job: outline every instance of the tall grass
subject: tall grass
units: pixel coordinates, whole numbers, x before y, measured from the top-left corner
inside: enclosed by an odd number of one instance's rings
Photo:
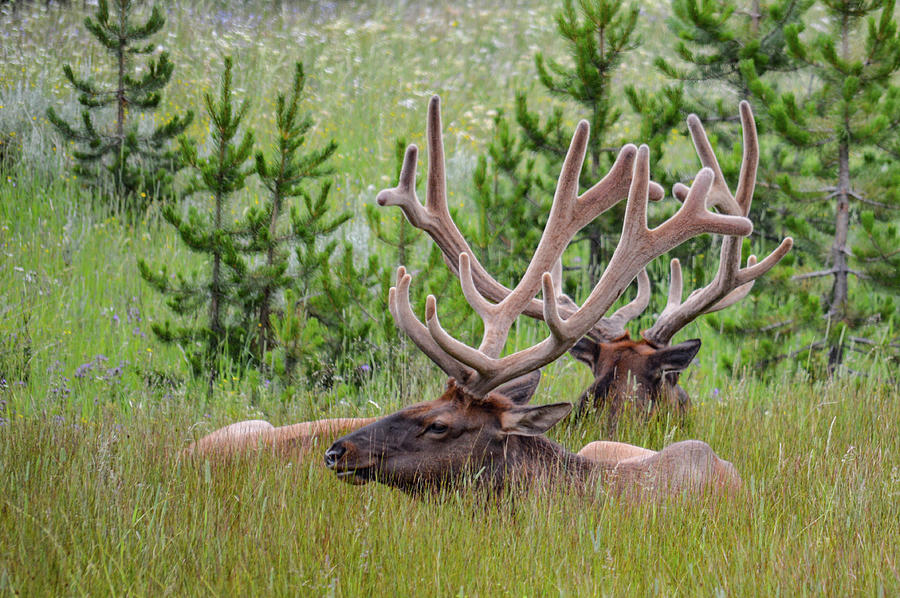
[[[743,594],[747,595],[895,595],[900,589],[896,524],[900,511],[900,444],[895,430],[900,413],[895,394],[876,384],[807,385],[785,380],[776,385],[746,384],[740,397],[695,409],[690,426],[736,464],[744,479],[744,492],[730,499],[712,497],[638,504],[603,496],[585,496],[568,488],[537,488],[528,494],[489,499],[463,491],[436,498],[411,498],[381,485],[343,485],[320,464],[318,454],[304,462],[285,462],[261,455],[227,463],[178,461],[177,452],[192,435],[188,428],[196,413],[192,405],[161,405],[142,410],[121,423],[117,417],[15,419],[1,429],[0,455],[5,471],[0,488],[0,592],[27,595],[176,595],[209,594],[544,596]],[[585,429],[556,429],[557,438],[575,450]],[[652,446],[685,437],[685,430],[661,424],[666,431]],[[632,438],[638,441],[647,428],[635,426]]]

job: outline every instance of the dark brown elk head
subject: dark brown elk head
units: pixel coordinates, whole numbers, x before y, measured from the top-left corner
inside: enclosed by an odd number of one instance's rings
[[[406,490],[455,482],[465,475],[481,476],[494,485],[524,476],[528,478],[558,470],[582,474],[591,470],[590,463],[547,440],[542,434],[571,410],[570,404],[529,407],[518,404],[530,398],[541,367],[560,357],[597,324],[623,291],[649,261],[694,236],[705,233],[747,236],[753,224],[743,215],[718,214],[707,210],[707,198],[715,178],[711,168],[702,169],[683,198],[683,205],[668,221],[651,230],[646,223],[647,200],[662,197],[662,189],[649,179],[649,148],[625,145],[607,176],[578,196],[579,176],[587,148],[588,124],[583,120],[577,127],[563,165],[547,223],[528,268],[513,290],[501,286],[484,271],[449,215],[446,200],[443,151],[438,97],[430,101],[428,122],[429,172],[424,207],[415,194],[416,146],[408,147],[398,186],[381,192],[377,198],[380,205],[400,205],[410,222],[435,238],[459,278],[465,299],[484,321],[484,333],[479,347],[470,347],[451,336],[439,323],[435,296],[427,296],[424,325],[413,313],[409,298],[411,277],[401,265],[397,272],[397,286],[390,289],[389,308],[398,327],[452,379],[443,397],[402,410],[337,440],[325,454],[326,465],[347,481],[379,480]],[[601,278],[583,305],[574,310],[558,299],[556,274],[562,253],[577,232],[604,211],[627,197],[621,240]],[[520,314],[538,315],[547,325],[551,334],[541,343],[501,357],[511,326]]]
[[[649,279],[642,267],[637,275],[637,293],[635,299],[608,317],[600,317],[569,352],[592,370],[595,380],[582,395],[577,412],[581,414],[591,408],[606,409],[613,423],[625,402],[632,402],[638,411],[648,413],[662,404],[680,411],[690,406],[690,397],[678,384],[680,374],[693,361],[702,343],[698,338],[670,346],[670,341],[677,332],[700,315],[723,309],[739,301],[749,293],[755,280],[770,270],[791,248],[792,240],[788,237],[763,262],[757,263],[756,256],[750,256],[746,267],[740,268],[741,236],[727,235],[722,239],[719,268],[709,285],[695,291],[682,304],[682,279],[678,259],[671,262],[671,281],[667,305],[656,323],[636,340],[630,338],[624,326],[647,308],[651,293]],[[759,153],[756,126],[749,103],[741,102],[740,111],[744,139],[743,158],[736,192],[731,194],[700,120],[692,114],[686,121],[702,165],[713,177],[706,199],[706,208],[716,208],[719,214],[746,218],[749,212],[755,184]],[[410,222],[427,233],[441,249],[448,267],[459,276],[458,257],[461,253],[473,254],[446,210],[425,209],[391,190],[379,195],[378,204],[400,206]],[[500,303],[510,292],[472,259],[473,281],[477,291],[489,300]],[[561,291],[561,261],[551,270],[559,313],[567,319],[580,307]],[[439,184],[443,193],[443,154],[432,154],[429,166],[429,185]],[[544,319],[542,302],[533,298],[522,310],[523,314],[538,319]],[[673,191],[676,198],[683,202],[691,190],[677,183]],[[661,199],[662,192],[651,184],[650,199]],[[584,197],[595,196],[602,182],[585,193]]]
[[[561,451],[541,435],[572,411],[571,403],[534,406],[517,404],[498,391],[480,399],[472,397],[451,378],[443,395],[436,399],[408,407],[338,440],[326,454],[326,464],[335,470],[340,478],[357,483],[376,479],[407,491],[434,489],[451,485],[463,478],[480,485],[498,488],[518,474],[535,473],[533,460],[544,459],[548,449],[555,455]],[[573,455],[571,470],[578,470]]]

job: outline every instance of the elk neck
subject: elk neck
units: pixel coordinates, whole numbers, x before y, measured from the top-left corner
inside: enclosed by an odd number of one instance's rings
[[[571,482],[592,484],[597,482],[610,468],[569,451],[562,446],[543,435],[531,436],[510,435],[505,442],[508,459],[507,466],[513,481],[525,481],[532,483],[536,481],[563,480]]]

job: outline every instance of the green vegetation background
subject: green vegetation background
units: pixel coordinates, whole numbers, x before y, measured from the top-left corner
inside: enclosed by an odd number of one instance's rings
[[[733,500],[635,505],[553,489],[487,506],[465,493],[425,502],[383,487],[342,485],[315,461],[287,464],[265,457],[235,463],[190,465],[176,460],[177,451],[201,434],[240,419],[265,418],[277,425],[322,416],[379,414],[436,394],[443,383],[436,369],[420,356],[390,370],[376,368],[370,380],[282,397],[260,376],[223,375],[209,403],[179,350],[156,342],[149,325],[168,316],[162,300],[137,274],[136,258],[198,268],[155,210],[131,225],[93,202],[66,168],[70,161],[44,119],[48,104],[71,118],[75,102],[61,75],[62,63],[103,70],[100,51],[85,43],[80,2],[63,8],[41,4],[0,7],[0,131],[23,149],[23,162],[0,179],[0,356],[21,375],[0,384],[0,595],[208,594],[369,595],[496,595],[897,594],[900,590],[896,523],[900,514],[900,396],[885,380],[897,376],[872,356],[860,355],[864,375],[825,383],[779,372],[763,381],[744,369],[722,370],[718,355],[736,352],[703,318],[678,336],[705,340],[698,361],[682,379],[696,406],[689,419],[622,426],[618,439],[655,448],[686,437],[704,439],[743,473],[747,492]],[[171,3],[163,42],[177,67],[164,105],[198,114],[188,134],[206,139],[201,93],[214,90],[225,52],[236,57],[235,89],[253,102],[250,117],[262,144],[273,130],[275,92],[286,88],[298,58],[310,75],[304,108],[314,113],[319,138],[339,141],[332,199],[356,215],[342,232],[363,258],[376,249],[363,213],[379,189],[395,184],[394,143],[399,136],[422,146],[426,100],[433,92],[442,95],[450,202],[465,206],[477,157],[489,140],[496,108],[512,110],[516,89],[528,89],[533,110],[551,105],[535,81],[533,54],[556,44],[552,19],[555,3],[528,0],[447,5],[443,2]],[[660,85],[651,57],[665,48],[665,4],[642,6],[643,45],[628,58],[621,84]],[[536,401],[575,400],[590,378],[586,369],[566,357],[547,370]],[[573,450],[601,436],[601,427],[590,422],[554,429],[554,437]],[[523,322],[512,337],[521,347],[537,338],[540,328]],[[622,137],[638,131],[627,117],[620,122]],[[362,354],[359,365],[378,365],[379,354]],[[246,207],[260,199],[261,187],[243,196]],[[671,143],[686,143],[682,131],[673,131]]]

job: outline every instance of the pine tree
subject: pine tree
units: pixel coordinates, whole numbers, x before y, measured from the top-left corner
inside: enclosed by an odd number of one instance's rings
[[[374,323],[380,321],[382,314],[372,311],[373,288],[380,284],[380,266],[376,255],[372,255],[360,265],[352,244],[334,239],[334,232],[351,217],[347,211],[333,215],[329,200],[330,183],[324,183],[316,198],[302,190],[303,207],[292,206],[288,237],[294,247],[296,266],[287,272],[283,310],[270,309],[269,321],[275,333],[276,354],[274,358],[275,371],[287,384],[295,380],[298,367],[307,380],[326,387],[334,383],[336,378],[354,367],[352,363],[363,351],[372,349],[373,345],[363,346]],[[287,335],[288,327],[299,330],[305,339],[304,344]]]
[[[329,199],[331,184],[326,181],[314,195],[309,188],[309,183],[331,172],[326,163],[338,147],[332,139],[321,149],[306,149],[307,136],[314,124],[310,115],[299,113],[305,79],[302,63],[296,66],[290,95],[279,94],[276,103],[276,140],[272,160],[267,160],[261,151],[256,155],[256,171],[271,195],[262,207],[249,210],[239,251],[248,256],[261,255],[258,264],[247,271],[238,294],[243,298],[245,312],[256,314],[258,334],[254,359],[259,363],[273,363],[274,371],[287,383],[294,381],[299,368],[306,379],[329,387],[339,377],[354,369],[358,354],[374,346],[364,346],[373,325],[384,314],[372,312],[372,288],[380,282],[380,264],[374,254],[360,265],[352,244],[340,242],[333,236],[352,215],[347,211],[335,211]],[[276,354],[269,361],[265,354],[275,348]],[[290,264],[291,249],[297,266]],[[291,201],[300,197],[299,205]]]
[[[92,183],[109,182],[117,199],[130,211],[140,211],[155,198],[171,197],[173,174],[182,167],[178,152],[170,148],[170,141],[185,131],[193,118],[192,111],[159,125],[150,133],[141,133],[134,117],[136,112],[152,112],[159,106],[164,88],[170,81],[174,68],[167,52],[163,52],[156,58],[150,58],[143,69],[138,70],[132,58],[137,55],[151,55],[155,50],[155,44],[146,42],[165,27],[165,18],[155,5],[145,23],[135,23],[133,19],[137,4],[131,0],[113,0],[114,15],[110,15],[108,0],[99,0],[94,18],[85,18],[85,27],[113,58],[115,71],[111,86],[87,77],[83,78],[76,75],[71,65],[65,65],[63,71],[67,80],[80,94],[78,101],[83,107],[80,126],[69,124],[50,107],[47,118],[65,138],[75,142],[79,148],[72,153],[76,161],[75,172]],[[115,109],[115,119],[110,130],[94,120],[105,116],[107,107]]]
[[[226,355],[239,364],[248,362],[249,348],[255,343],[255,318],[244,309],[246,300],[237,291],[241,289],[249,270],[247,260],[240,253],[240,237],[246,234],[246,227],[229,225],[225,218],[229,200],[234,193],[244,188],[246,179],[253,171],[248,162],[252,155],[254,140],[253,132],[245,131],[238,141],[238,133],[248,109],[246,100],[237,108],[232,103],[232,59],[226,56],[219,100],[206,93],[205,101],[211,125],[212,154],[204,158],[199,157],[196,142],[184,137],[180,138],[181,156],[199,175],[187,191],[188,195],[200,192],[212,194],[212,214],[202,215],[192,205],[185,219],[171,203],[163,208],[164,218],[174,226],[183,242],[193,251],[208,256],[210,271],[206,277],[176,275],[172,279],[164,265],[160,272],[155,272],[142,260],[137,261],[142,277],[168,298],[168,305],[176,315],[190,317],[208,309],[208,323],[174,327],[167,321],[163,326],[153,325],[153,331],[163,342],[178,343],[187,353],[196,371],[208,370],[208,391],[211,395],[220,356]]]
[[[346,212],[331,216],[328,209],[328,193],[331,185],[324,185],[317,198],[313,198],[307,189],[307,183],[331,172],[325,164],[338,147],[332,139],[322,149],[304,151],[308,133],[314,124],[309,115],[300,115],[299,106],[305,83],[303,64],[297,62],[290,97],[279,93],[276,103],[276,138],[272,160],[267,161],[262,151],[256,154],[256,172],[271,195],[261,208],[251,208],[247,216],[248,236],[243,249],[248,253],[263,253],[263,263],[245,277],[244,284],[248,308],[258,313],[257,324],[259,330],[257,354],[260,361],[273,340],[270,317],[282,292],[293,284],[294,277],[288,275],[290,248],[299,243],[304,252],[298,254],[302,269],[315,267],[310,262],[317,262],[318,258],[308,259],[318,240],[329,235],[350,218],[350,214]],[[290,200],[296,197],[303,198],[303,214]],[[304,280],[313,273],[305,270],[299,274]]]
[[[867,350],[874,345],[896,350],[897,339],[888,333],[872,338],[859,336],[873,332],[881,322],[889,324],[881,330],[895,330],[897,311],[895,298],[900,288],[897,272],[900,265],[898,223],[900,196],[892,182],[897,182],[898,133],[900,129],[900,88],[895,82],[900,66],[900,39],[894,14],[894,0],[828,0],[824,1],[826,31],[804,34],[803,24],[793,24],[784,31],[791,56],[804,64],[812,78],[808,93],[778,92],[756,75],[751,61],[741,65],[754,93],[765,101],[774,128],[782,139],[796,149],[795,171],[779,178],[780,187],[791,206],[786,226],[818,256],[820,268],[795,275],[796,293],[821,297],[819,313],[812,318],[786,312],[776,331],[810,331],[814,338],[804,349],[827,348],[827,371],[832,372],[843,363],[847,346]]]
[[[677,63],[663,54],[654,58],[654,66],[674,83],[655,93],[629,86],[625,89],[632,107],[641,117],[641,140],[650,146],[655,155],[659,155],[672,130],[682,127],[687,114],[694,113],[700,117],[708,131],[719,138],[719,145],[727,147],[739,142],[739,126],[736,107],[740,100],[751,99],[749,85],[740,64],[749,60],[759,77],[772,77],[795,71],[799,64],[786,52],[784,31],[787,26],[798,22],[812,4],[812,0],[757,0],[706,2],[699,0],[674,0],[668,27],[677,40],[674,47]],[[739,164],[739,152],[737,160],[721,159],[724,175],[736,174]],[[686,173],[675,173],[670,183],[696,173],[692,163]],[[761,134],[765,132],[764,122],[757,118]]]
[[[629,140],[612,138],[612,127],[621,117],[621,109],[617,104],[617,90],[613,81],[614,74],[629,51],[637,47],[640,40],[635,32],[639,12],[637,6],[628,6],[617,0],[579,0],[577,11],[573,0],[564,0],[562,8],[556,15],[556,26],[561,37],[566,40],[571,67],[560,63],[539,53],[534,57],[540,83],[553,95],[573,102],[576,116],[587,119],[592,128],[581,182],[584,189],[594,184],[606,173],[621,146]],[[543,187],[547,197],[552,197],[552,190],[571,138],[571,128],[563,125],[563,109],[557,107],[542,125],[538,115],[529,110],[526,95],[520,92],[517,96],[516,119],[521,128],[526,147],[542,155],[546,162],[546,175],[534,180]],[[612,216],[595,221],[583,230],[584,238],[590,242],[589,263],[591,271],[596,270],[615,246],[620,231],[617,225],[624,207],[620,205],[616,208],[619,218]]]

